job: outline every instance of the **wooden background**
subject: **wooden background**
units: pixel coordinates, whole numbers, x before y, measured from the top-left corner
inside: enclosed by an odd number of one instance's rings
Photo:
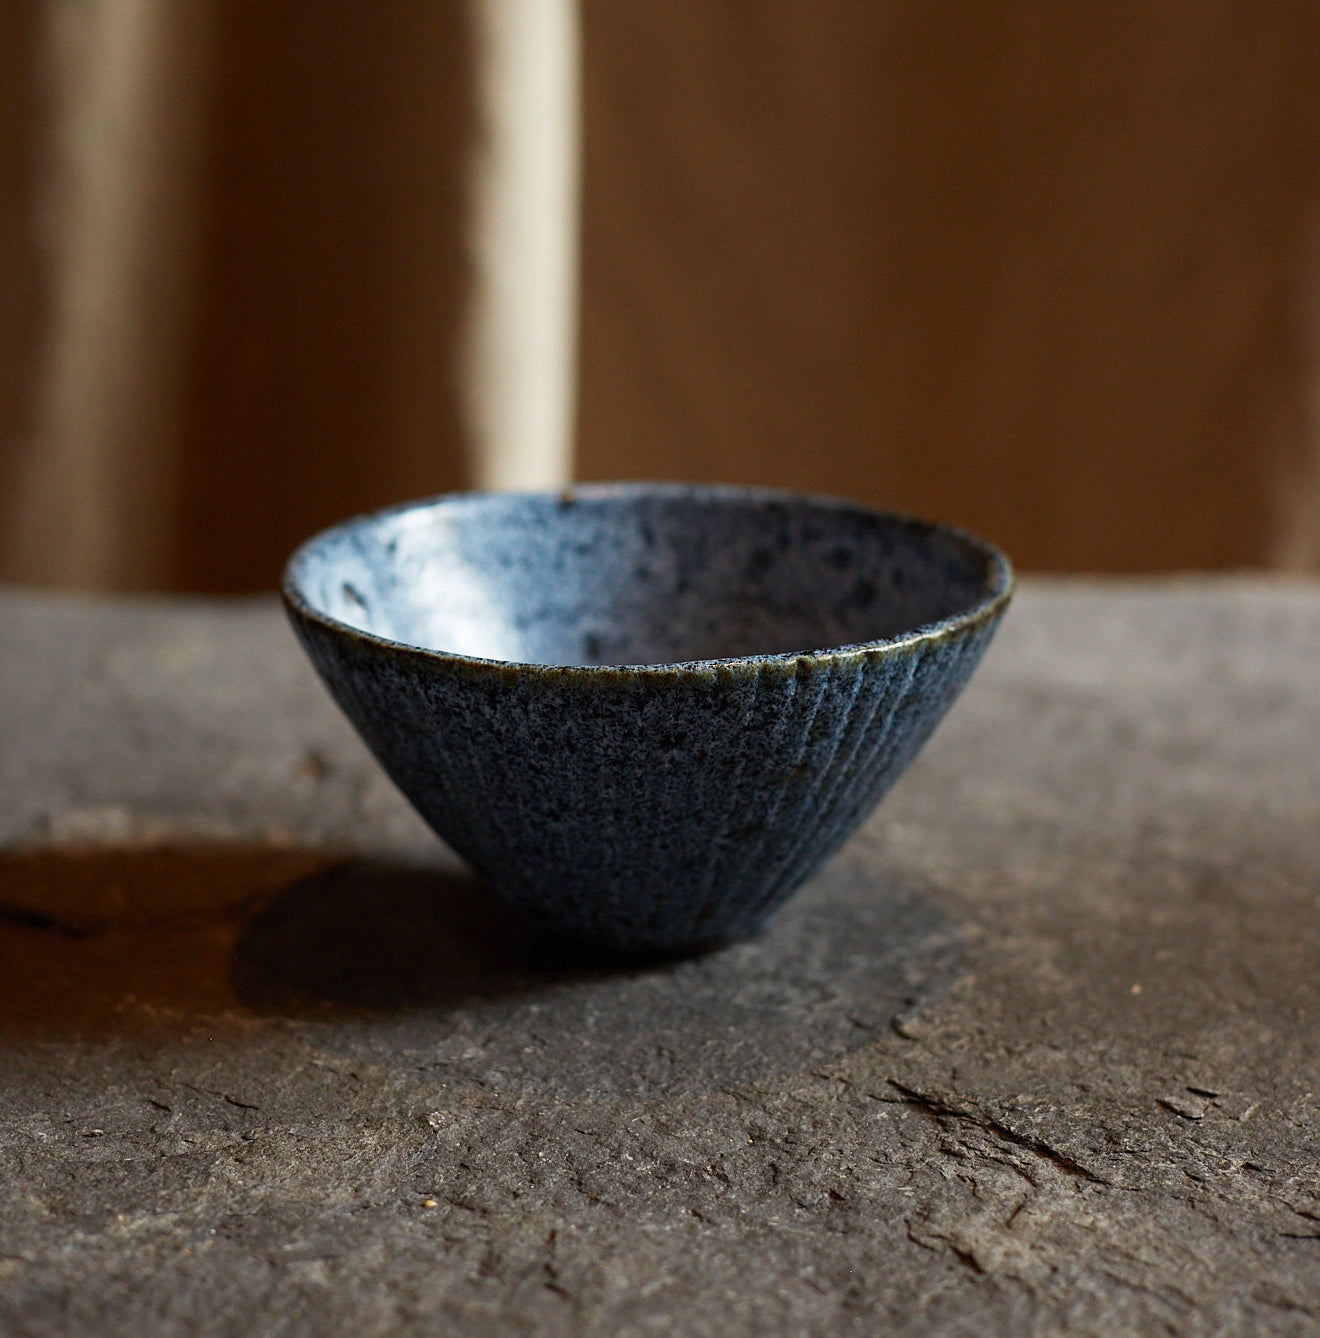
[[[1320,564],[1320,310],[1320,6],[1303,0],[909,5],[859,0],[587,0],[583,8],[584,190],[578,475],[721,479],[830,491],[962,523],[1000,541],[1024,568],[1114,571]],[[14,0],[0,32],[0,275],[0,577],[51,584],[228,591],[270,587],[288,550],[310,530],[360,509],[462,485],[469,471],[453,377],[469,276],[462,232],[473,106],[472,25],[463,5],[264,0]],[[116,60],[152,70],[135,140],[119,133]]]

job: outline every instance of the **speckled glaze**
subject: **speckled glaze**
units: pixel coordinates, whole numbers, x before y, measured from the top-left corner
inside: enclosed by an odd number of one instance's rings
[[[548,926],[625,954],[690,951],[749,934],[842,844],[907,766],[968,680],[1010,599],[1013,573],[1003,555],[969,535],[830,499],[715,486],[600,485],[547,494],[460,494],[407,505],[349,521],[309,540],[287,566],[283,594],[295,630],[331,692],[393,779],[430,825],[510,902]]]

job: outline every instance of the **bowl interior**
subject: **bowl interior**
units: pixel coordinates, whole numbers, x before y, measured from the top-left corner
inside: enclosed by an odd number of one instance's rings
[[[994,596],[1009,577],[995,551],[955,532],[827,500],[735,489],[625,486],[580,489],[570,494],[470,494],[447,497],[353,520],[319,535],[301,549],[290,566],[288,585],[316,612],[370,634],[417,647],[489,659],[555,665],[646,665],[801,652],[885,639],[968,612]]]

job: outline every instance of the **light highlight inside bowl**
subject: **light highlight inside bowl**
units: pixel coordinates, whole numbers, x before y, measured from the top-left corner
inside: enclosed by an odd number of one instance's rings
[[[317,537],[294,558],[290,578],[313,611],[371,635],[426,649],[494,660],[553,665],[652,665],[815,651],[891,638],[970,612],[996,594],[1009,578],[993,551],[955,532],[830,501],[748,490],[623,486],[583,488],[572,494],[459,495],[351,521]]]

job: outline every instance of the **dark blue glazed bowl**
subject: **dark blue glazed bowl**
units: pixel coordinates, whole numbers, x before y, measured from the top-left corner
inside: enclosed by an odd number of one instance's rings
[[[749,934],[842,844],[906,767],[968,680],[1011,597],[1012,568],[998,551],[966,534],[830,499],[730,486],[590,485],[562,493],[449,495],[350,520],[311,539],[291,558],[282,591],[294,628],[329,689],[395,782],[432,827],[511,903],[546,925],[616,951],[651,954],[692,950]]]

